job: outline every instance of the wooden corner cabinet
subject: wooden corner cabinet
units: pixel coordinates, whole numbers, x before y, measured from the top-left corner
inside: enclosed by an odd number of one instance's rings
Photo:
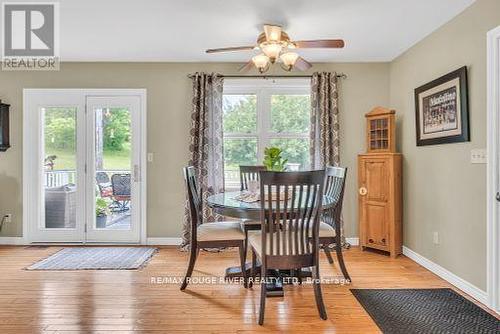
[[[358,195],[359,209],[359,219],[360,245],[362,249],[371,248],[389,252],[392,258],[402,253],[402,188],[401,184],[402,170],[402,155],[395,152],[395,134],[394,111],[378,107],[366,115],[367,121],[367,153],[358,155],[358,175],[359,191]]]

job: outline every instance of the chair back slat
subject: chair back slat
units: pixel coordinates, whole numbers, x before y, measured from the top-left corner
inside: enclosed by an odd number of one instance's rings
[[[240,173],[240,177],[241,191],[246,190],[248,190],[248,185],[249,181],[259,181],[259,172],[261,171],[265,171],[268,169],[264,166],[252,166],[240,165],[239,167]]]
[[[261,198],[261,209],[262,253],[266,256],[291,256],[314,255],[318,248],[319,216],[321,212],[322,198],[324,183],[324,171],[301,172],[266,172],[260,172]]]
[[[118,196],[130,196],[131,194],[131,175],[129,174],[113,174],[111,178],[112,188],[113,195]]]
[[[196,178],[196,174],[194,166],[189,166],[184,168],[184,177],[186,184],[190,212],[191,224],[191,241],[196,242],[197,231],[197,227],[201,224],[201,209],[202,203],[198,185]]]
[[[335,204],[323,212],[323,218],[324,222],[328,224],[334,228],[340,236],[340,224],[345,186],[346,176],[347,172],[347,168],[338,167],[334,167],[328,166],[325,171],[325,196],[331,197],[332,201]]]

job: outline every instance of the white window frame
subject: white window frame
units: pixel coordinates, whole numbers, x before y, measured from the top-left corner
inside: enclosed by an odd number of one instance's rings
[[[271,102],[270,100],[272,95],[310,95],[311,91],[309,78],[274,79],[267,78],[249,79],[235,79],[227,78],[224,82],[223,95],[256,95],[257,99],[257,128],[255,133],[224,133],[224,139],[234,139],[257,138],[257,161],[262,161],[264,157],[264,151],[265,147],[269,146],[271,139],[281,138],[292,139],[310,139],[310,131],[305,133],[275,133],[271,132]]]

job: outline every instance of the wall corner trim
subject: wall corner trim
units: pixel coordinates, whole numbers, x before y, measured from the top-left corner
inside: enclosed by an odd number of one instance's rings
[[[463,279],[437,264],[428,259],[405,246],[403,246],[403,254],[412,260],[448,282],[469,295],[486,306],[489,306],[487,292],[482,290],[469,282]]]

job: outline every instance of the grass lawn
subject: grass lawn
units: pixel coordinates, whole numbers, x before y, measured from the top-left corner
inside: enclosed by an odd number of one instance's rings
[[[105,151],[103,161],[104,166],[103,166],[105,170],[131,170],[130,154],[131,156],[130,147],[126,147],[123,151]],[[57,157],[55,160],[54,170],[74,170],[76,163],[75,152],[67,150],[47,149],[46,152],[46,156],[52,155],[56,155]]]

